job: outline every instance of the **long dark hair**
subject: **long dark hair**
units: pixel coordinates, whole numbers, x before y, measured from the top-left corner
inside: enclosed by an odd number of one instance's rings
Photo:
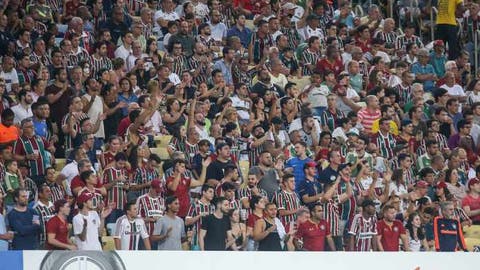
[[[423,226],[422,224],[419,228],[415,228],[413,225],[413,221],[416,216],[418,216],[420,217],[418,213],[416,212],[414,213],[412,213],[409,217],[407,223],[405,227],[409,232],[409,233],[412,239],[416,229],[416,231],[418,239],[421,240],[425,239],[425,235]]]

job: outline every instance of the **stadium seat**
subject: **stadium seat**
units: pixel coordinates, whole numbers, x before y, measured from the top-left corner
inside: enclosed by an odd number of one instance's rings
[[[103,251],[111,251],[115,250],[115,246],[114,239],[112,236],[103,236],[102,239],[102,243]]]
[[[306,86],[310,84],[310,76],[304,76],[301,78],[295,78],[288,80],[296,84],[298,89],[301,90],[303,90]]]
[[[467,247],[468,250],[471,251],[473,250],[475,246],[480,246],[480,239],[476,238],[465,238],[465,243]]]
[[[57,158],[56,160],[55,158],[55,167],[56,171],[60,171],[65,167],[66,163],[66,159]]]
[[[158,147],[156,148],[150,148],[150,152],[153,154],[157,154],[160,158],[162,160],[169,160],[170,158],[169,154],[166,147]]]
[[[254,20],[246,20],[245,23],[245,27],[250,28],[248,29],[253,30],[255,27],[253,21]]]
[[[466,238],[470,238],[479,239],[480,241],[480,225],[471,225],[473,226],[463,228],[464,232],[464,237]]]
[[[172,137],[172,135],[162,135],[158,136],[155,136],[154,139],[155,142],[157,147],[167,147]]]

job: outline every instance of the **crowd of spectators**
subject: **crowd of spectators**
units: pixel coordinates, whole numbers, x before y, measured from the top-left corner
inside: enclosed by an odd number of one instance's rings
[[[439,0],[432,7],[429,1],[398,1],[389,6],[386,1],[274,0],[3,0],[0,9],[0,184],[0,250],[52,249],[105,250],[105,239],[112,239],[116,250],[172,250],[325,251],[444,251],[467,250],[463,230],[480,225],[480,79],[478,69],[477,31],[480,25],[480,5],[473,1]]]

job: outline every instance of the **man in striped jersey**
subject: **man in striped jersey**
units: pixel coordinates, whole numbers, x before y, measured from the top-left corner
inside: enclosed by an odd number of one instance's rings
[[[239,200],[235,198],[235,196],[237,188],[235,184],[231,182],[226,182],[222,184],[221,187],[223,194],[220,196],[224,196],[229,203],[229,209],[240,209],[242,208],[241,204]]]
[[[135,172],[133,180],[130,187],[128,196],[134,196],[135,199],[149,192],[149,187],[151,186],[151,182],[159,178],[159,174],[157,170],[161,162],[161,160],[159,156],[155,154],[150,154],[147,163],[142,167],[138,167]]]
[[[161,196],[163,191],[163,187],[162,182],[157,179],[151,181],[149,192],[137,198],[137,207],[139,212],[139,216],[143,218],[149,235],[153,235],[154,228],[155,222],[164,215],[165,207],[164,198]],[[156,249],[157,243],[152,241],[151,245],[153,249]]]
[[[355,216],[349,229],[349,251],[366,251],[377,250],[377,222],[375,204],[373,201],[367,199],[363,201],[362,206],[362,213],[355,215]]]
[[[418,36],[415,35],[415,25],[412,23],[407,23],[407,24],[404,29],[404,35],[401,35],[396,38],[395,47],[396,51],[405,50],[407,44],[411,43],[415,43],[419,48],[423,48],[424,46],[421,40]]]
[[[251,198],[254,196],[260,196],[264,198],[268,201],[268,197],[267,192],[257,186],[259,177],[261,177],[252,172],[249,172],[247,180],[247,185],[242,188],[238,190],[238,197],[242,203],[243,207],[244,208],[249,209],[251,204],[250,203]]]
[[[374,38],[376,38],[380,39],[385,42],[385,49],[386,47],[388,53],[391,54],[395,51],[395,45],[397,38],[397,34],[395,31],[395,20],[392,18],[387,18],[384,20],[383,29],[378,31],[374,34]]]
[[[45,168],[50,166],[51,161],[50,159],[56,149],[48,143],[45,139],[34,134],[34,126],[31,118],[27,118],[21,121],[22,132],[22,136],[16,140],[13,146],[13,151],[15,160],[28,162],[30,167],[29,172],[30,177],[34,180],[37,185],[44,183]]]
[[[426,153],[417,158],[417,164],[416,168],[418,172],[424,168],[429,167],[431,166],[432,158],[439,153],[438,149],[439,147],[437,142],[432,140],[428,140],[425,144],[426,149]]]
[[[50,189],[45,183],[39,187],[38,200],[34,207],[34,209],[39,217],[41,230],[40,233],[40,248],[45,248],[46,236],[47,238],[46,231],[46,224],[50,218],[52,218],[55,214],[54,204],[51,201],[51,196],[52,194]]]
[[[191,69],[194,84],[198,85],[203,82],[207,82],[209,75],[212,71],[212,66],[209,64],[207,54],[207,47],[200,42],[194,44],[193,55],[188,58],[187,66],[190,71]]]
[[[45,180],[46,180],[45,184],[50,188],[51,192],[51,199],[52,203],[54,203],[59,200],[65,199],[66,197],[65,189],[63,185],[57,183],[55,175],[56,175],[56,171],[54,167],[49,167],[47,168],[46,169],[46,175]]]
[[[114,165],[110,167],[105,169],[103,173],[103,185],[107,191],[106,205],[107,204],[115,203],[115,209],[113,210],[111,215],[107,217],[107,223],[114,223],[123,211],[126,200],[126,193],[129,189],[130,181],[128,178],[128,173],[126,169],[127,158],[126,153],[120,152],[116,154],[115,159]]]
[[[151,250],[150,242],[148,233],[144,222],[142,218],[138,217],[138,209],[135,202],[128,202],[125,206],[125,215],[121,216],[116,222],[115,231],[113,235],[115,243],[115,248],[118,250],[139,250],[139,244],[141,238],[146,250]]]
[[[67,65],[68,67],[72,66],[73,67],[77,66],[80,62],[84,61],[89,62],[90,60],[90,55],[88,51],[82,47],[80,45],[81,39],[81,35],[76,33],[75,33],[70,36],[71,47],[71,52],[66,56],[68,57],[67,61]]]
[[[214,212],[214,207],[211,203],[214,197],[214,188],[206,184],[202,185],[202,197],[196,202],[191,204],[191,205],[185,220],[185,226],[193,226],[193,232],[194,230],[192,249],[194,250],[198,249],[198,239],[201,227],[202,218]]]
[[[321,42],[319,37],[317,36],[313,36],[308,39],[308,47],[304,50],[302,54],[301,53],[300,63],[302,67],[304,77],[305,76],[312,75],[316,69],[316,65],[318,61],[321,57],[321,51],[320,53],[321,46]]]
[[[107,43],[103,41],[99,41],[97,42],[96,42],[94,47],[95,49],[95,53],[91,56],[90,60],[91,66],[91,74],[93,74],[93,77],[96,78],[98,77],[98,72],[102,69],[106,69],[111,70],[112,68],[112,64],[111,60],[107,57]]]
[[[283,188],[276,196],[276,203],[278,207],[279,213],[280,218],[287,232],[296,221],[297,216],[296,214],[300,207],[300,201],[295,191],[295,179],[293,175],[286,173],[282,178]]]
[[[390,121],[393,121],[386,118],[381,118],[379,122],[379,132],[372,138],[372,142],[377,145],[380,151],[381,156],[385,157],[384,158],[389,160],[393,158],[394,152],[393,154],[393,149],[396,145],[396,141],[393,134],[390,133]]]

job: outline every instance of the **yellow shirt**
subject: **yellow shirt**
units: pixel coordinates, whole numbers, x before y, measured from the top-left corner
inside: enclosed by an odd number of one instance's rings
[[[397,125],[394,121],[390,121],[390,133],[394,135],[394,136],[398,136],[399,134],[399,130]],[[378,119],[374,121],[372,125],[372,134],[376,134],[379,130],[379,123],[380,119]]]
[[[457,23],[455,17],[455,13],[457,5],[461,4],[464,0],[439,0],[438,5],[438,12],[436,22],[438,24],[442,24],[455,25],[456,27]]]

